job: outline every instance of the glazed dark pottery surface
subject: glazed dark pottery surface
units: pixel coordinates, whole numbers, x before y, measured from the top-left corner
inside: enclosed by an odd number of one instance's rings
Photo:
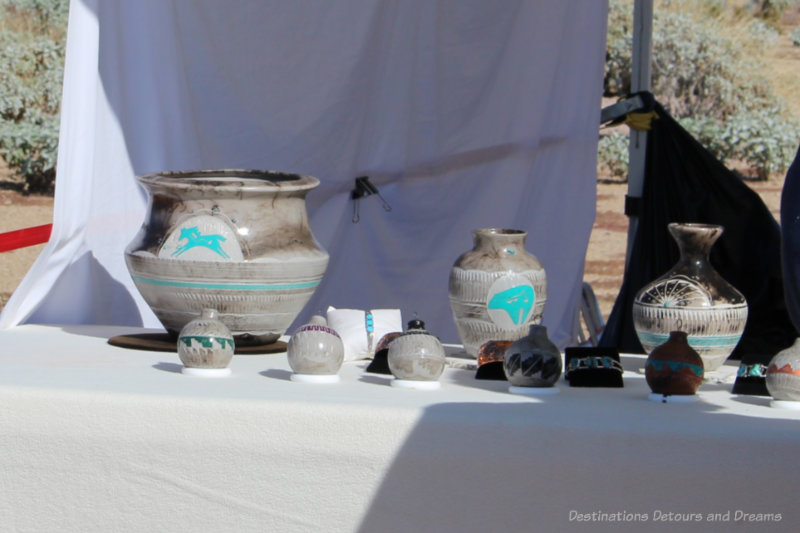
[[[505,352],[503,368],[507,379],[512,386],[523,387],[551,387],[559,380],[562,370],[562,360],[560,350],[548,339],[546,327],[539,325],[530,325],[528,335],[512,343]]]

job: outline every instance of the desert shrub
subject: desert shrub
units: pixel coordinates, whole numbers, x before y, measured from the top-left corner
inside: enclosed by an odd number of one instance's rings
[[[758,56],[744,46],[766,46],[758,36],[758,31],[768,31],[758,24],[753,25],[753,34],[745,41],[739,31],[736,37],[728,35],[719,19],[711,18],[695,19],[690,12],[655,9],[652,39],[652,91],[663,105],[676,117],[707,115],[721,120],[743,108],[761,107],[774,97],[769,90],[769,84],[759,73],[759,65],[753,58]],[[609,34],[604,87],[606,96],[620,96],[630,91],[632,42],[632,9],[629,1],[612,0],[609,18]]]
[[[796,0],[749,0],[748,7],[755,16],[768,21],[777,21],[787,9],[791,8],[796,2]]]
[[[796,28],[795,28],[789,32],[789,36],[794,46],[800,46],[800,27]]]
[[[722,141],[724,129],[723,125],[719,122],[708,117],[698,116],[700,117],[686,117],[677,119],[681,126],[686,130],[718,159],[722,161],[729,157],[730,153],[728,146]]]
[[[626,179],[627,177],[629,165],[629,139],[628,135],[617,133],[610,134],[601,136],[598,143],[598,160],[602,168],[610,175],[614,177]]]
[[[685,128],[722,161],[744,162],[758,177],[765,178],[770,172],[782,172],[787,168],[796,149],[800,133],[797,123],[771,88],[770,81],[763,76],[759,59],[767,48],[777,43],[779,32],[764,21],[773,18],[763,15],[772,9],[785,9],[781,2],[757,2],[749,6],[745,15],[719,2],[700,2],[689,0],[664,0],[654,11],[652,43],[652,93]],[[630,1],[612,0],[610,4],[607,59],[604,86],[605,96],[621,96],[630,91],[632,42],[632,6]],[[600,150],[600,165],[610,166],[602,159],[609,153]]]
[[[782,173],[787,170],[794,157],[800,137],[800,125],[797,120],[786,119],[781,110],[776,108],[766,108],[758,110],[751,110],[733,115],[726,121],[720,141],[725,147],[725,159],[743,161],[754,171],[759,179],[767,179],[770,173]]]
[[[1,0],[0,5],[0,154],[11,168],[23,178],[27,191],[46,192],[51,190],[54,184],[56,156],[58,141],[58,125],[64,61],[64,45],[68,3],[64,0]]]

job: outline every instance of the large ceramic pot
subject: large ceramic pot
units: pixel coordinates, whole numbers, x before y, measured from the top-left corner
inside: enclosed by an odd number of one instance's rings
[[[480,347],[490,340],[516,340],[528,334],[530,324],[540,324],[546,300],[547,286],[545,270],[539,260],[524,249],[527,232],[519,230],[490,228],[473,230],[474,248],[458,257],[451,271],[449,281],[449,297],[454,320],[465,351],[476,358]]]
[[[155,173],[136,178],[149,194],[148,214],[141,229],[126,250],[126,262],[136,287],[169,333],[175,335],[204,308],[216,308],[220,319],[232,332],[238,344],[269,344],[283,334],[305,305],[320,282],[328,263],[328,255],[315,240],[311,232],[305,206],[305,195],[320,182],[311,176],[264,171],[238,170]]]
[[[638,337],[643,347],[648,354],[657,346],[666,342],[671,331],[687,332],[689,345],[699,353],[707,372],[717,370],[729,356],[740,340],[747,320],[748,308],[745,298],[738,290],[720,276],[710,263],[708,257],[713,244],[723,232],[723,227],[717,225],[672,223],[667,227],[679,246],[680,259],[668,272],[642,288],[636,296],[633,305],[633,322]]]

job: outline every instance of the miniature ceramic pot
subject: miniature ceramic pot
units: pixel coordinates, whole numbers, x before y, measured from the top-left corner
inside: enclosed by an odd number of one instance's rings
[[[328,262],[328,255],[318,244],[311,233],[305,205],[305,195],[320,182],[311,176],[249,170],[208,171],[157,173],[136,178],[149,194],[148,214],[141,229],[126,250],[126,262],[136,287],[169,333],[174,335],[205,307],[214,307],[240,344],[269,344],[283,334],[307,302],[322,278]]]
[[[178,337],[177,344],[177,349],[179,357],[184,366],[183,373],[199,375],[230,375],[229,365],[234,353],[235,346],[233,337],[226,325],[217,319],[217,312],[213,309],[207,308],[202,310],[201,316],[192,320],[183,327]]]
[[[516,340],[526,335],[530,324],[540,324],[546,300],[546,273],[540,261],[524,249],[527,232],[519,230],[491,228],[474,230],[474,248],[458,257],[451,271],[449,281],[449,297],[454,320],[465,351],[476,358],[480,347],[489,340]]]
[[[688,343],[701,355],[706,371],[714,371],[728,358],[740,340],[747,320],[748,306],[744,296],[714,270],[708,259],[710,250],[723,231],[723,227],[715,225],[670,223],[668,227],[679,247],[680,259],[676,265],[665,274],[642,288],[635,298],[633,306],[633,322],[638,337],[645,351],[649,353],[657,346],[666,341],[671,331],[685,331],[688,336]]]
[[[531,325],[527,336],[513,342],[505,352],[503,367],[507,379],[513,387],[530,388],[546,388],[553,387],[560,377],[563,366],[561,354],[557,346],[551,342],[547,335],[547,330],[545,326],[537,325]]]
[[[504,369],[504,356],[506,351],[514,341],[506,340],[491,340],[481,345],[477,358],[477,368],[475,378],[482,380],[497,380],[506,381]]]
[[[800,338],[798,338],[793,345],[777,353],[770,362],[766,372],[766,387],[770,394],[775,400],[784,401],[800,402]]]
[[[392,382],[393,386],[416,388],[439,388],[438,380],[443,372],[446,362],[445,352],[439,340],[424,329],[424,324],[420,321],[410,321],[408,330],[394,339],[389,346],[387,358],[390,370],[396,379]]]
[[[287,343],[287,354],[289,365],[295,373],[291,378],[295,381],[330,382],[339,381],[338,373],[344,360],[344,345],[338,333],[328,326],[325,318],[317,315],[313,317],[309,323],[298,328]]]
[[[704,372],[704,363],[698,352],[692,348],[688,342],[686,333],[681,331],[674,331],[670,333],[667,341],[653,349],[648,357],[645,367],[645,375],[647,383],[654,394],[665,396],[680,395],[694,395],[702,383]]]
[[[492,340],[485,343],[480,347],[477,358],[477,366],[480,367],[484,365],[498,362],[501,363],[504,361],[504,357],[507,350],[513,343],[513,341],[503,340],[498,341]]]
[[[382,374],[391,374],[391,371],[388,365],[388,355],[389,347],[393,341],[403,333],[398,331],[399,332],[389,332],[382,336],[375,347],[375,353],[373,358],[365,370],[366,372]]]

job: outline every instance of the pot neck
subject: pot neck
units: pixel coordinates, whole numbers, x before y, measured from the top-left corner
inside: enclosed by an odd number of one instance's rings
[[[504,252],[513,254],[524,250],[525,240],[527,236],[527,232],[521,230],[499,229],[479,229],[473,231],[474,241],[474,249],[477,250],[491,252]]]
[[[698,263],[702,262],[706,262],[713,246],[724,230],[722,226],[715,225],[693,224],[686,224],[670,223],[668,228],[678,246],[682,262]]]

